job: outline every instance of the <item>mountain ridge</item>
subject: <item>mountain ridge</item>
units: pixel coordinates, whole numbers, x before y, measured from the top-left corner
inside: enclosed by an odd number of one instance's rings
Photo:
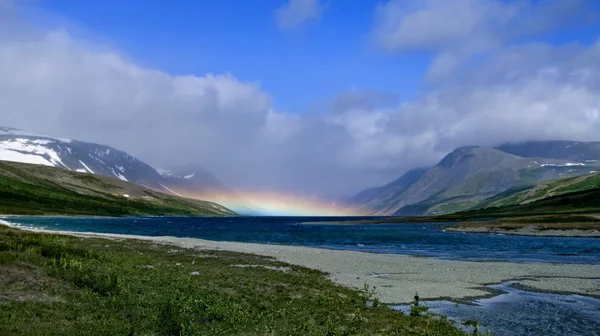
[[[0,214],[31,215],[75,215],[98,216],[204,216],[231,216],[236,214],[232,211],[216,203],[184,198],[163,193],[112,177],[108,177],[101,175],[70,171],[66,169],[35,164],[0,161]]]
[[[406,174],[391,183],[380,187],[367,189],[350,199],[360,199],[360,204],[352,203],[353,207],[370,207],[373,215],[387,215],[410,216],[445,214],[469,209],[492,197],[511,189],[534,185],[540,182],[565,177],[586,175],[596,170],[599,162],[593,158],[600,158],[600,150],[588,150],[586,160],[573,160],[574,157],[586,157],[577,154],[578,147],[586,148],[584,142],[574,142],[558,141],[547,147],[547,151],[540,151],[541,155],[552,156],[546,153],[557,153],[551,158],[544,158],[534,154],[534,150],[530,150],[528,146],[532,143],[536,146],[543,147],[543,142],[528,142],[520,144],[503,145],[496,147],[466,146],[457,148],[448,154],[437,164],[425,171],[418,179],[411,181]],[[377,191],[394,190],[393,184],[400,180],[405,180],[411,182],[391,194]],[[557,146],[566,147],[566,151],[561,152],[556,150]],[[528,157],[519,156],[513,153],[529,153]],[[595,149],[596,143],[591,143]],[[502,148],[508,148],[506,153]]]
[[[194,171],[175,175],[162,174],[156,169],[126,152],[105,145],[33,133],[7,127],[0,127],[0,160],[6,161],[26,163],[62,168],[76,172],[94,174],[117,178],[123,181],[129,182],[161,192],[177,196],[181,196],[176,190],[180,188],[197,192],[204,191],[227,190],[224,184],[205,169],[197,165],[192,166]],[[176,169],[191,169],[191,165]]]

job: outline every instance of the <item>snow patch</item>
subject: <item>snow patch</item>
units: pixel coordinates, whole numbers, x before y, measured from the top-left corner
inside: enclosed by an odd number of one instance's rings
[[[159,183],[159,185],[168,191],[178,196],[183,197],[183,196],[175,192],[162,184]]]
[[[172,172],[170,170],[160,169],[156,169],[157,172],[161,175],[166,177],[171,176],[172,176]]]
[[[127,194],[124,194],[123,197],[128,198],[131,196]]]
[[[75,170],[77,172],[83,173],[87,173],[89,172],[85,169],[83,169],[80,168]]]
[[[585,166],[585,164],[583,163],[566,163],[562,165],[556,164],[544,164],[540,165],[543,167],[549,166],[554,167],[562,167],[579,166]]]
[[[88,171],[92,174],[95,174],[83,161],[79,160],[79,161],[84,167]]]
[[[126,177],[116,172],[115,171],[113,168],[109,168],[113,174],[114,175],[121,180],[128,182],[129,181],[125,178]]]
[[[96,157],[92,156],[92,154],[88,154],[90,158],[94,159],[100,162],[101,164],[106,166],[106,165],[103,161]]]
[[[194,177],[195,175],[195,173],[192,173],[192,174],[184,176],[184,178],[189,180],[190,179]]]
[[[0,142],[0,159],[10,161],[28,163],[52,166],[56,167],[60,165],[70,170],[62,161],[58,153],[50,148],[45,147],[43,146],[54,142],[47,140],[34,140],[22,138],[17,138]]]
[[[123,174],[125,172],[125,168],[121,166],[116,166],[117,170],[118,168]]]

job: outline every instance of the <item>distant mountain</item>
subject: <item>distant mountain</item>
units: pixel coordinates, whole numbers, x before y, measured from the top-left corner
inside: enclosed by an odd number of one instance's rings
[[[518,143],[509,143],[496,147],[499,150],[515,155],[528,158],[543,158],[552,159],[571,160],[579,162],[595,162],[600,160],[600,142],[582,142],[557,140],[555,141],[530,141]]]
[[[423,176],[428,170],[428,168],[417,168],[409,171],[395,181],[380,187],[376,187],[365,190],[347,200],[346,203],[368,211],[370,209],[391,207],[397,200],[398,195],[402,194]]]
[[[176,190],[189,191],[197,193],[210,192],[230,192],[226,186],[217,177],[200,165],[194,164],[188,164],[166,169],[156,169],[162,175],[170,189]]]
[[[42,165],[61,168],[76,172],[95,174],[116,178],[158,191],[178,195],[176,189],[182,189],[192,192],[212,190],[223,187],[223,184],[207,171],[197,167],[180,167],[172,173],[166,172],[160,173],[151,166],[124,152],[108,146],[32,133],[5,127],[0,127],[0,160]]]
[[[598,169],[598,162],[594,161],[595,155],[585,160],[579,160],[544,158],[532,154],[532,157],[523,157],[492,148],[471,146],[458,148],[449,154],[436,165],[425,172],[416,170],[385,186],[367,190],[355,196],[353,200],[360,200],[354,207],[369,208],[374,215],[404,215],[408,216],[444,214],[469,209],[479,204],[484,200],[511,189],[534,185],[539,182],[564,177],[585,175]],[[516,145],[510,148],[522,149]]]

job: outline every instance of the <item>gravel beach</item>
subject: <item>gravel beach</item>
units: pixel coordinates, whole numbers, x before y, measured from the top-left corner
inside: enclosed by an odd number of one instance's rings
[[[332,280],[340,284],[357,288],[363,288],[365,283],[376,288],[376,294],[382,302],[393,304],[410,303],[417,292],[422,299],[427,300],[436,299],[467,300],[471,298],[493,295],[485,285],[501,283],[512,280],[532,290],[568,293],[600,297],[600,265],[590,265],[538,263],[483,262],[442,260],[394,254],[380,254],[351,251],[332,250],[307,247],[211,241],[192,238],[158,237],[71,232],[52,232],[83,237],[101,237],[113,239],[137,239],[160,243],[172,244],[183,248],[214,249],[254,254],[273,257],[281,261],[327,272]],[[41,232],[51,232],[43,230],[35,230]]]

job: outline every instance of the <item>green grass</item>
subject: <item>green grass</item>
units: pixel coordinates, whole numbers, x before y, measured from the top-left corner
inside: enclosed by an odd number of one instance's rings
[[[600,189],[591,189],[582,191],[569,193],[546,198],[526,204],[487,208],[456,213],[437,217],[436,220],[455,221],[470,220],[484,218],[503,218],[533,216],[555,215],[595,214],[600,213]]]
[[[543,199],[550,197],[600,188],[600,172],[588,175],[571,177],[542,182],[536,185],[517,187],[482,201],[473,208],[477,209],[491,207],[512,206]]]
[[[181,198],[159,193],[152,190],[118,180],[96,175],[77,173],[57,168],[6,162],[0,162],[0,214],[35,215],[79,215],[102,216],[142,216],[146,215],[163,216],[204,216],[209,215],[218,216],[234,214],[231,212],[214,210],[213,203]],[[132,196],[129,198],[123,197],[124,193]]]
[[[266,257],[221,251],[194,250],[131,240],[118,241],[33,233],[0,226],[0,335],[375,335],[465,335],[452,324],[442,317],[428,316],[410,317],[372,301],[371,290],[357,291],[334,284],[321,272],[279,262]]]

